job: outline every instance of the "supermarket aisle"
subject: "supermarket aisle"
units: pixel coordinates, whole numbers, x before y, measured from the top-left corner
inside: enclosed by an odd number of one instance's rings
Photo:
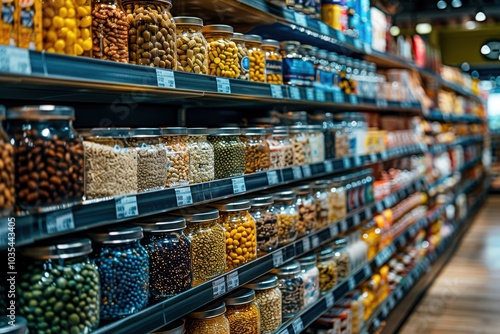
[[[460,247],[447,265],[435,281],[420,304],[415,310],[401,330],[399,334],[500,334],[500,195],[492,195],[487,200],[464,238]]]

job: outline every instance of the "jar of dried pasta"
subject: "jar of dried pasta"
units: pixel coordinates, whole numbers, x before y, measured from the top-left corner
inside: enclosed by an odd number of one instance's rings
[[[230,327],[229,322],[225,314],[226,310],[226,306],[224,302],[219,301],[211,304],[187,315],[187,318],[185,324],[186,334],[230,334]]]
[[[265,139],[266,133],[266,128],[253,127],[251,128],[247,128],[241,129],[240,139],[245,145],[245,174],[247,174],[269,170],[270,165],[270,152],[268,143]]]
[[[241,71],[238,55],[238,49],[234,41],[232,41],[233,32],[233,27],[226,25],[208,25],[203,28],[203,32],[208,44],[208,74],[221,77],[232,78],[239,78]]]
[[[268,274],[261,277],[244,286],[255,290],[255,299],[260,311],[260,329],[262,334],[269,334],[273,333],[281,326],[282,320],[282,294],[278,286],[278,280],[277,276]]]
[[[183,127],[168,127],[166,128],[162,128],[162,142],[165,146],[166,152],[166,188],[188,185],[190,178],[190,161],[189,154],[186,142],[187,140],[187,129]]]
[[[246,45],[245,38],[244,34],[240,33],[234,33],[232,39],[235,43],[237,47],[238,51],[238,59],[240,66],[240,71],[241,69],[240,76],[237,78],[244,80],[249,80],[250,63],[250,59],[248,53],[249,53],[248,49]]]
[[[181,16],[182,17],[175,17],[174,20],[176,25],[177,51],[179,70],[190,73],[207,74],[208,70],[207,59],[207,42],[202,34],[203,22],[202,18]]]
[[[245,35],[245,40],[246,46],[248,50],[248,54],[250,59],[250,72],[249,77],[250,81],[259,82],[266,82],[266,72],[265,74],[266,64],[265,55],[262,49],[262,37],[258,35]]]
[[[271,39],[264,39],[263,42],[262,49],[265,53],[266,67],[266,82],[270,84],[283,84],[283,60],[281,55],[279,52],[280,45],[278,41]]]
[[[227,296],[224,300],[227,307],[226,316],[229,321],[231,334],[261,334],[260,325],[260,311],[255,299],[255,291],[247,288],[242,288]]]

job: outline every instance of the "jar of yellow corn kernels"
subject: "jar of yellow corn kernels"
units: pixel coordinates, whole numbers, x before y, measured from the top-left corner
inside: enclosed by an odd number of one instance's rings
[[[70,55],[75,55],[75,46],[77,38],[77,24],[75,3],[71,0],[42,0],[42,11],[43,21],[42,28],[43,50],[54,53]]]

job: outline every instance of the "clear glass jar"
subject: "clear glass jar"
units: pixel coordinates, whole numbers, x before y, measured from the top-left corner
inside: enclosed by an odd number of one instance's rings
[[[321,229],[326,227],[330,224],[329,217],[330,215],[329,208],[330,210],[329,192],[328,190],[330,186],[330,182],[325,180],[324,180],[314,182],[312,186],[316,205],[316,223],[317,229]]]
[[[214,180],[214,175],[215,171],[214,166],[214,148],[207,138],[209,131],[207,128],[189,128],[187,131],[188,136],[186,141],[187,151],[189,155],[189,170],[190,184],[193,184],[210,181]]]
[[[291,126],[289,131],[290,133],[290,137],[293,147],[293,154],[294,166],[309,164],[312,162],[311,155],[311,148],[307,132],[308,128],[309,127],[300,125],[301,126]]]
[[[298,214],[299,212],[299,218],[296,224],[297,237],[301,237],[307,235],[313,231],[317,230],[316,215],[316,204],[315,199],[313,195],[311,185],[302,185],[295,188],[294,189],[297,195],[297,199],[296,203]]]
[[[299,51],[301,44],[296,41],[284,41],[280,43],[281,47],[281,51],[280,52],[283,58],[283,82],[288,85],[305,86],[311,86],[314,79],[314,67],[313,63],[309,61],[305,61]]]
[[[245,144],[239,139],[240,132],[240,128],[219,128],[210,130],[210,134],[207,139],[212,143],[214,150],[215,179],[221,179],[231,177],[244,175],[245,171]]]
[[[269,334],[273,333],[281,326],[282,320],[282,295],[281,291],[278,287],[278,276],[266,274],[244,286],[255,291],[255,299],[260,311],[260,329],[262,334]]]
[[[224,301],[227,307],[226,316],[229,321],[231,334],[261,334],[260,323],[260,311],[255,299],[255,293],[253,290],[246,288],[242,288],[225,297]]]
[[[91,0],[75,0],[76,6],[77,38],[75,46],[75,51],[77,56],[92,57],[92,13]]]
[[[311,254],[298,259],[301,267],[301,272],[304,283],[304,308],[316,302],[320,295],[320,276],[318,268],[315,254]]]
[[[42,9],[41,13],[42,17],[42,26],[43,50],[47,52],[69,55],[75,55],[75,44],[77,37],[77,27],[75,3],[71,0],[59,1],[44,0],[42,3]],[[35,24],[35,31],[38,29],[36,25],[41,24],[38,20],[39,16],[32,12],[33,17],[31,19]],[[24,12],[21,15],[21,21],[25,21],[27,19],[23,17]],[[38,44],[36,40],[34,44]]]
[[[234,41],[237,47],[238,51],[238,61],[240,65],[240,74],[238,78],[242,80],[250,80],[250,75],[249,73],[250,69],[250,64],[249,51],[246,45],[245,38],[244,34],[238,33],[234,33],[233,36],[232,41]]]
[[[132,16],[128,21],[127,15],[117,0],[94,0],[92,3],[92,56],[97,59],[108,60],[124,63],[129,63],[129,30],[131,25],[131,20],[135,25],[135,20]],[[136,35],[135,33],[130,36]]]
[[[166,147],[160,141],[161,129],[149,128],[140,128],[130,131],[130,137],[126,138],[125,141],[127,146],[137,151],[137,184],[138,192],[143,192],[164,189],[166,182],[165,166],[167,165]]]
[[[348,81],[348,88],[346,91],[347,94],[357,94],[357,90],[356,73],[355,71],[353,59],[349,57],[346,57],[346,78]]]
[[[325,159],[331,159],[335,158],[335,133],[336,133],[333,121],[333,115],[330,113],[323,113],[309,116],[311,124],[319,125],[323,134],[324,140],[324,147]]]
[[[315,80],[315,70],[317,63],[316,52],[319,49],[310,45],[301,45],[298,52],[302,57],[302,62],[301,67],[302,76],[304,79],[302,85],[306,87],[312,87]]]
[[[197,311],[190,313],[187,317],[185,324],[186,334],[230,334],[230,323],[225,315],[226,309],[224,302],[215,302]]]
[[[174,212],[175,215],[180,215],[184,217],[188,223],[185,232],[191,242],[191,257],[193,276],[193,286],[196,286],[224,273],[226,269],[226,232],[223,226],[218,223],[219,215],[219,211],[211,208],[193,207],[184,209],[180,212]]]
[[[163,216],[157,216],[155,217],[142,219],[134,223],[143,228],[145,235],[141,242],[147,251],[149,258],[149,295],[150,301],[155,302],[167,299],[191,288],[193,282],[193,278],[191,254],[191,242],[184,233],[186,226],[186,222],[183,217]]]
[[[282,295],[282,317],[285,319],[295,317],[304,307],[304,281],[301,272],[301,265],[297,262],[291,262],[271,271],[278,276],[278,286]]]
[[[338,114],[334,116],[335,138],[335,157],[337,158],[349,156],[353,154],[350,146],[349,135],[350,131],[347,126],[347,122],[344,120],[342,115]]]
[[[325,138],[322,131],[321,126],[317,125],[308,125],[307,128],[308,138],[310,147],[311,157],[311,163],[319,163],[325,161]]]
[[[168,127],[166,128],[162,128],[162,137],[161,142],[165,145],[166,151],[166,187],[168,188],[188,185],[190,178],[190,158],[186,142],[187,140],[187,129],[183,127]]]
[[[335,222],[340,220],[346,218],[347,214],[346,191],[341,179],[339,178],[334,178],[331,185],[330,192],[331,203],[333,204],[332,214],[330,218],[330,222]]]
[[[2,315],[4,316],[0,316],[0,333],[5,334],[29,334],[28,325],[27,319],[18,315],[15,316],[15,321],[12,321],[11,317],[6,315]]]
[[[41,51],[43,50],[43,33],[49,28],[48,23],[52,24],[51,18],[47,18],[44,22],[43,17],[50,13],[42,13],[42,1],[27,1],[21,2],[7,0],[2,1],[3,9],[0,15],[0,34],[6,34],[0,38],[0,44],[15,46],[26,49]],[[71,8],[72,3],[67,6]]]
[[[329,66],[332,72],[332,83],[331,83],[333,92],[334,91],[340,91],[340,69],[341,69],[340,65],[338,61],[339,57],[336,52],[329,52],[328,55]]]
[[[107,228],[89,233],[96,246],[91,259],[98,268],[101,287],[101,302],[100,317],[104,320],[115,320],[139,312],[148,305],[149,289],[149,257],[147,251],[139,242],[143,237],[142,227],[136,226],[123,226],[119,227]]]
[[[277,218],[278,231],[279,245],[282,246],[290,243],[294,241],[297,237],[296,225],[299,218],[299,214],[295,205],[297,196],[293,191],[285,191],[273,195],[274,203],[274,210],[276,214]]]
[[[337,272],[336,263],[334,260],[334,250],[330,247],[325,247],[319,251],[317,255],[318,262],[317,265],[319,271],[320,277],[320,291],[325,292],[330,290],[334,288],[337,283]]]
[[[245,145],[245,174],[249,174],[269,170],[270,164],[270,152],[268,143],[265,139],[266,135],[266,129],[264,128],[252,127],[254,128],[247,128],[241,129],[240,139]]]
[[[46,105],[39,106],[28,106],[9,109],[7,113],[7,130],[15,150],[15,177],[16,205],[22,210],[31,210],[77,202],[83,200],[84,190],[84,151],[82,139],[74,129],[72,123],[75,118],[74,108],[69,107]]]
[[[331,245],[334,251],[334,259],[336,263],[337,275],[338,281],[342,281],[349,277],[351,272],[351,263],[350,256],[347,250],[347,240],[344,236],[334,239]]]
[[[293,146],[287,129],[274,129],[271,138],[267,140],[269,145],[270,151],[270,169],[279,169],[293,166]]]
[[[263,42],[262,49],[265,53],[265,57],[266,69],[265,68],[266,76],[266,82],[269,84],[283,84],[283,59],[279,51],[280,45],[278,41],[271,39],[264,39]]]
[[[330,66],[330,62],[328,60],[328,50],[318,50],[317,59],[318,57],[318,66],[316,67],[315,82],[315,87],[327,91],[333,91],[333,72]]]
[[[250,81],[259,82],[266,82],[266,72],[265,74],[266,64],[265,55],[262,49],[262,37],[258,35],[245,35],[245,43],[248,50],[248,54],[250,61],[250,68],[249,77]]]
[[[15,14],[19,11],[15,8],[18,6],[18,2],[14,0],[6,0],[2,2],[2,13],[0,17],[0,44],[3,45],[18,46],[19,43],[18,38],[18,33],[16,25]]]
[[[374,203],[375,199],[374,190],[374,184],[373,169],[369,169],[365,172],[366,174],[365,194],[365,197],[367,204]]]
[[[231,40],[233,35],[233,27],[226,25],[210,25],[203,28],[203,33],[208,43],[208,74],[216,76],[236,79],[240,77],[241,69],[238,54],[238,49],[234,41]]]
[[[278,248],[278,229],[277,220],[273,206],[273,198],[270,194],[269,196],[259,196],[250,200],[251,207],[249,210],[250,215],[253,217],[256,223],[257,235],[257,253],[260,254],[270,252]]]
[[[3,123],[5,120],[5,107],[0,104],[0,153],[1,157],[0,170],[0,216],[6,216],[10,214],[14,208],[15,202],[15,178],[14,171],[15,167],[14,162],[14,148],[10,141],[8,136],[3,127]]]
[[[176,26],[176,39],[177,37],[176,47],[178,63],[178,69],[189,73],[208,74],[208,66],[207,59],[208,55],[207,50],[207,42],[202,34],[203,22],[202,18],[192,17],[175,17],[174,19]]]
[[[151,333],[152,334],[184,334],[186,333],[183,319],[179,319],[179,320],[173,322],[167,325],[162,327]]]
[[[60,239],[57,244],[46,242],[32,245],[21,250],[23,257],[20,258],[18,280],[16,287],[16,297],[17,313],[28,320],[29,331],[34,333],[45,332],[50,329],[56,333],[68,332],[88,333],[97,328],[99,323],[100,293],[99,273],[95,265],[91,263],[88,256],[92,252],[91,239]]]

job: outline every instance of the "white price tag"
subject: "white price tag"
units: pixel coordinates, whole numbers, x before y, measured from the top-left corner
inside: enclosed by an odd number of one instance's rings
[[[334,298],[333,293],[329,293],[325,296],[325,300],[327,308],[330,309],[334,304]]]
[[[169,70],[165,70],[157,68],[156,71],[157,79],[157,83],[158,87],[169,88],[176,88],[174,72]]]
[[[359,103],[357,95],[353,94],[350,94],[349,96],[349,100],[351,104],[357,105]]]
[[[236,289],[239,285],[239,276],[237,271],[231,273],[226,276],[227,288],[228,292],[229,291]]]
[[[339,227],[340,225],[341,232],[344,232],[348,230],[348,224],[346,220],[342,220],[344,221],[341,221]]]
[[[364,277],[367,278],[368,278],[372,276],[372,271],[370,265],[366,265],[364,268]]]
[[[72,211],[67,211],[63,212],[56,212],[46,215],[46,222],[47,234],[51,234],[71,230],[75,228],[74,217]]]
[[[365,53],[370,55],[372,53],[372,49],[370,45],[368,43],[364,43],[364,49]]]
[[[226,286],[224,277],[222,277],[212,282],[213,296],[214,299],[219,297],[225,294],[226,292]]]
[[[320,21],[319,23],[318,21],[320,31],[321,33],[327,36],[330,36],[330,29],[328,25]]]
[[[362,166],[363,162],[362,164],[362,160],[360,156],[356,155],[355,157],[354,155],[354,162],[355,166]]]
[[[117,198],[115,199],[115,203],[116,213],[117,219],[121,219],[131,217],[137,216],[139,214],[137,200],[136,196],[125,196],[127,197],[123,197]]]
[[[276,252],[274,252],[272,258],[273,256],[273,264],[274,268],[276,268],[280,267],[283,263],[283,251],[281,250]]]
[[[231,94],[231,90],[230,83],[229,79],[216,77],[217,88],[217,92],[220,93]]]
[[[290,88],[289,86],[290,98],[293,100],[301,100],[301,96],[299,87],[291,86]]]
[[[348,282],[348,288],[349,290],[353,290],[356,286],[356,282],[354,277],[350,276],[352,277],[349,277]]]
[[[371,153],[370,156],[370,160],[371,162],[375,162],[379,159],[378,158],[376,153]]]
[[[345,103],[344,95],[343,95],[342,91],[339,90],[335,90],[333,96],[335,104],[336,103]]]
[[[268,185],[270,186],[274,185],[279,184],[279,179],[277,171],[268,171],[267,173]]]
[[[190,187],[184,187],[182,188],[175,188],[175,192],[176,196],[177,206],[181,206],[193,204],[193,201]]]
[[[32,72],[30,59],[28,50],[13,47],[5,46],[0,46],[0,72],[5,72],[9,73],[30,75]]]
[[[351,162],[349,157],[345,157],[347,158],[343,158],[343,165],[344,169],[350,169],[351,167]]]
[[[293,167],[292,168],[293,176],[294,180],[299,180],[303,178],[302,174],[302,170],[300,166],[295,166]]]
[[[282,86],[280,85],[271,84],[270,86],[271,90],[271,94],[273,98],[282,99],[284,98],[283,93]]]
[[[295,22],[299,25],[303,27],[307,27],[307,19],[305,15],[301,13],[297,12],[294,13]]]
[[[313,88],[306,88],[306,100],[311,101],[315,101],[315,92]]]
[[[325,92],[324,91],[320,89],[316,89],[315,91],[316,95],[316,101],[321,102],[325,102],[326,100]]]
[[[353,216],[353,220],[354,226],[358,226],[360,223],[360,216],[357,214],[356,214]]]
[[[346,37],[344,33],[340,31],[336,31],[336,36],[339,41],[343,43],[347,42],[346,41]]]
[[[319,246],[320,242],[319,237],[317,236],[313,236],[312,239],[312,246],[313,248],[317,248]]]
[[[388,159],[388,155],[387,150],[386,152],[385,150],[381,152],[381,156],[382,160],[386,160]]]
[[[358,39],[354,39],[354,46],[358,49],[362,49],[363,47],[362,42]]]
[[[300,317],[292,321],[292,325],[294,332],[295,333],[297,334],[302,332],[304,328],[303,323],[301,318]]]
[[[311,169],[310,165],[304,165],[303,167],[302,165],[302,169],[303,177],[306,178],[311,177],[312,175]]]
[[[302,244],[303,252],[308,252],[311,248],[310,239],[307,237],[302,240]]]
[[[324,164],[325,172],[328,173],[332,173],[333,171],[333,162],[330,160],[326,160],[325,162],[324,160]]]
[[[246,187],[244,177],[239,177],[241,178],[236,178],[232,179],[233,191],[234,194],[238,194],[241,193],[246,192]]]
[[[332,238],[338,235],[338,229],[337,225],[331,225],[329,226],[330,238]]]

